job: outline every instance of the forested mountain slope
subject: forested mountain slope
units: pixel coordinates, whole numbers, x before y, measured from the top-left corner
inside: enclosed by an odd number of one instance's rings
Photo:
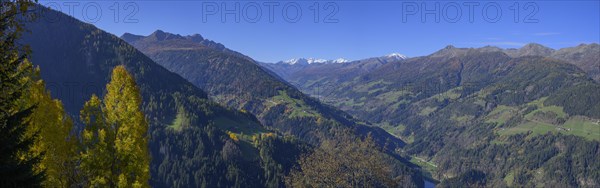
[[[580,51],[584,54],[590,54],[596,44],[578,46],[575,50],[559,50],[566,58],[543,57],[536,54],[551,56],[558,52],[535,45],[526,46],[521,52],[512,53],[496,47],[470,48],[458,48],[449,46],[431,55],[387,63],[367,72],[346,76],[336,73],[325,76],[306,74],[287,81],[296,84],[304,91],[311,94],[318,90],[316,97],[353,115],[379,125],[409,142],[404,152],[430,169],[434,177],[444,180],[442,185],[461,186],[481,184],[485,186],[524,185],[557,185],[569,187],[586,186],[598,186],[600,163],[594,160],[599,154],[600,126],[600,85],[575,62],[570,62],[566,56],[580,57],[577,52],[568,53],[567,51]],[[595,63],[592,55],[580,55],[587,62]],[[349,72],[341,68],[341,73]]]
[[[126,33],[122,37],[149,57],[169,70],[177,73],[208,93],[210,97],[222,104],[254,114],[262,123],[272,130],[293,135],[312,144],[317,144],[326,139],[333,138],[335,134],[341,130],[350,129],[361,135],[373,134],[378,143],[382,144],[386,142],[391,149],[404,146],[403,142],[380,129],[359,124],[356,119],[345,113],[330,106],[322,104],[318,101],[302,93],[295,88],[261,67],[253,59],[223,47],[219,44],[203,38],[199,35],[183,36],[158,30],[148,36],[140,36]]]
[[[506,49],[502,51],[512,57],[535,56],[551,57],[557,59],[563,60],[566,62],[573,64],[577,66],[583,70],[592,78],[597,81],[600,81],[600,47],[597,43],[587,44],[581,44],[577,46],[569,47],[556,50],[551,48],[546,47],[539,44],[532,43],[524,46],[524,47],[517,49]]]
[[[305,150],[303,145],[291,140],[282,138],[266,130],[253,115],[224,107],[208,99],[206,93],[178,75],[167,70],[122,40],[89,24],[83,23],[62,13],[38,6],[44,13],[40,16],[55,18],[52,22],[42,19],[27,24],[27,28],[32,34],[25,34],[20,42],[30,46],[32,51],[31,61],[42,69],[41,74],[53,96],[63,102],[66,110],[75,120],[79,119],[79,111],[92,94],[103,96],[105,86],[109,80],[110,72],[115,66],[122,65],[133,75],[142,95],[142,109],[150,125],[149,131],[151,159],[151,185],[161,187],[201,187],[278,186],[283,185],[284,170],[289,169],[297,157]],[[286,148],[287,152],[276,153],[277,148]],[[253,140],[243,134],[256,136]]]

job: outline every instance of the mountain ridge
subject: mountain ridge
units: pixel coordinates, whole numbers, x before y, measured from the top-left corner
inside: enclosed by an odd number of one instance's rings
[[[348,63],[360,61],[363,61],[367,59],[371,59],[372,58],[368,58],[359,60],[348,60],[343,58],[339,58],[334,60],[321,59],[317,58],[296,58],[288,60],[276,62],[275,64],[279,64],[296,65],[303,66],[313,64],[333,64]],[[399,53],[392,53],[384,56],[376,57],[377,58],[385,59],[388,61],[397,61],[407,59],[408,57]]]
[[[128,42],[169,70],[181,75],[199,87],[207,91],[211,97],[222,104],[254,114],[263,124],[283,132],[288,132],[296,136],[300,134],[310,137],[309,142],[315,143],[313,139],[326,136],[316,130],[332,125],[351,128],[365,135],[369,132],[378,135],[377,142],[382,144],[387,140],[392,141],[391,148],[404,146],[403,142],[382,130],[378,128],[372,128],[358,124],[356,119],[342,111],[333,108],[303,94],[293,86],[260,65],[252,59],[240,53],[229,53],[234,50],[224,49],[215,49],[193,42],[189,39],[174,38],[162,41],[152,40],[153,35]],[[313,122],[309,124],[321,124],[328,121],[327,126],[314,127],[314,125],[294,126],[288,123],[297,118],[302,121]]]
[[[461,48],[450,45],[428,55],[411,58],[434,57],[444,59],[448,59],[465,55],[470,53],[485,52],[499,52],[504,53],[511,57],[538,56],[549,57],[561,60],[576,65],[583,70],[593,79],[600,83],[600,55],[600,48],[598,43],[582,44],[572,47],[567,47],[556,50],[536,43],[529,43],[518,49],[510,48],[505,49],[490,45],[481,47],[471,48]],[[310,75],[315,72],[319,71],[315,69],[321,69],[329,74],[338,74],[339,71],[346,73],[352,71],[337,65],[323,65],[315,64],[291,66],[279,63],[274,64],[262,63],[261,65],[273,71],[280,76],[288,81],[301,76],[304,74]],[[357,67],[370,67],[367,69],[361,69],[361,72],[373,70],[373,69],[389,62],[394,62],[412,58],[397,59],[397,60],[382,59],[382,57],[374,57],[361,60],[349,62],[345,64],[356,64]],[[325,75],[316,75],[320,77]]]

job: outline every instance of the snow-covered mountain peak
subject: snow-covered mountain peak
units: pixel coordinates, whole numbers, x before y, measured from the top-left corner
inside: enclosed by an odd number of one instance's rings
[[[330,60],[314,58],[295,58],[286,61],[282,61],[282,63],[288,64],[290,65],[294,65],[299,64],[297,65],[309,64],[313,64],[317,63],[320,64],[339,63],[344,63],[351,62],[348,60],[343,58],[339,58],[335,60]]]
[[[392,53],[388,55],[385,56],[388,58],[393,58],[398,60],[407,59],[407,56],[403,55],[399,53]]]

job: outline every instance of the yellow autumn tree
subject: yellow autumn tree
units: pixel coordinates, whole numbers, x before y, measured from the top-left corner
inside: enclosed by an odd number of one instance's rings
[[[115,175],[113,175],[113,163],[115,158],[114,143],[114,136],[113,131],[110,126],[106,123],[102,109],[102,105],[101,101],[97,96],[93,95],[90,100],[86,102],[80,113],[81,120],[86,125],[82,134],[81,155],[80,153],[81,163],[80,168],[86,183],[90,186],[105,187],[111,185],[116,180]]]
[[[35,135],[31,149],[26,155],[35,156],[41,156],[40,162],[34,167],[34,171],[40,173],[45,172],[45,178],[41,184],[47,187],[69,187],[75,184],[76,152],[76,146],[77,140],[72,133],[73,122],[65,113],[62,103],[58,100],[52,99],[50,94],[45,88],[45,84],[39,77],[39,69],[36,68],[32,77],[27,77],[25,81],[31,84],[23,96],[22,100],[23,106],[35,106],[32,111],[26,122],[28,123],[26,134],[31,136]]]
[[[91,186],[132,187],[149,187],[150,170],[149,172],[150,159],[148,145],[148,124],[140,109],[141,101],[140,93],[133,78],[123,66],[117,66],[112,73],[111,80],[107,87],[107,92],[102,102],[98,97],[94,96],[86,103],[81,113],[81,118],[87,126],[83,134],[82,168]]]
[[[299,169],[292,169],[286,180],[287,187],[414,187],[414,185],[402,183],[411,181],[405,178],[409,176],[402,176],[394,177],[393,166],[387,163],[389,160],[376,144],[370,135],[366,139],[354,138],[344,135],[335,140],[327,141],[313,152],[309,155],[304,156],[298,161]]]

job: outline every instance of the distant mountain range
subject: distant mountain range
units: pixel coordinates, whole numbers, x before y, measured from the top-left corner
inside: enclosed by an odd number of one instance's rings
[[[312,64],[335,64],[348,63],[352,61],[343,58],[339,58],[334,60],[330,60],[313,58],[294,58],[296,59],[292,59],[284,61],[280,61],[275,64],[283,64],[299,66],[304,66]],[[380,57],[378,57],[384,59],[387,61],[395,61],[402,60],[407,58],[407,56],[397,53],[393,53],[388,55]]]
[[[298,58],[296,59],[292,59],[285,61],[277,62],[280,63],[292,65],[306,65],[316,63],[324,64],[337,63],[345,63],[350,61],[343,58],[339,58],[335,60],[330,60],[311,58]]]
[[[388,55],[379,57],[370,58],[342,63],[314,63],[310,64],[306,63],[291,63],[287,62],[269,63],[259,63],[264,67],[270,70],[288,82],[297,82],[295,78],[304,77],[309,77],[309,75],[315,75],[327,77],[341,74],[351,76],[362,72],[369,71],[373,69],[389,62],[395,62],[402,61],[407,58],[407,57],[398,53],[393,53]]]
[[[505,49],[489,46],[478,48],[459,48],[448,46],[430,55],[394,61],[385,61],[380,57],[340,64],[313,64],[305,66],[293,66],[282,64],[261,64],[308,94],[340,109],[383,128],[409,142],[404,153],[418,157],[416,160],[437,164],[430,173],[436,178],[449,179],[442,185],[467,185],[464,181],[482,178],[481,174],[485,174],[486,186],[496,187],[520,185],[547,185],[571,187],[600,185],[596,179],[600,173],[589,173],[600,168],[600,162],[584,166],[576,165],[600,153],[598,149],[600,138],[600,86],[598,82],[599,58],[598,44],[584,44],[574,47],[555,50],[536,44],[529,44],[519,49]],[[567,167],[571,173],[563,173]],[[477,169],[476,173],[466,169]]]
[[[457,48],[451,45],[432,54],[429,56],[436,57],[445,57],[449,58],[465,54],[470,51],[489,52],[502,52],[511,57],[540,56],[558,59],[576,65],[587,73],[592,78],[597,81],[600,81],[600,64],[599,66],[600,58],[600,45],[596,43],[588,44],[581,44],[577,46],[564,48],[557,50],[534,43],[530,43],[518,49],[513,48],[503,49],[492,46],[487,46],[479,48]]]
[[[505,49],[492,46],[487,46],[479,48],[458,48],[450,45],[430,55],[432,57],[441,57],[450,58],[466,54],[470,51],[487,52],[502,52],[512,57],[537,56],[549,57],[562,60],[576,65],[586,72],[593,79],[600,82],[600,66],[598,63],[600,60],[600,47],[597,43],[589,44],[582,44],[574,47],[564,48],[556,50],[534,43],[530,43],[518,49],[513,48]],[[377,67],[388,62],[396,62],[409,58],[398,53],[394,53],[386,56],[369,58],[361,60],[344,62],[351,65],[322,65],[325,64],[334,64],[329,61],[325,61],[321,64],[308,63],[295,59],[287,61],[283,61],[273,64],[266,63],[260,64],[274,72],[283,78],[288,81],[294,82],[297,77],[314,76],[315,72],[321,72],[325,74],[344,74],[348,71],[357,70],[359,69],[347,67],[362,67],[361,71]]]
[[[283,64],[299,66],[303,66],[313,64],[334,64],[347,63],[352,61],[343,58],[339,58],[334,60],[330,60],[313,58],[294,58],[296,59],[292,59],[284,61],[280,61],[275,64]],[[385,59],[388,61],[393,61],[402,60],[407,58],[407,56],[397,53],[393,53],[388,55],[380,57],[379,58]]]

